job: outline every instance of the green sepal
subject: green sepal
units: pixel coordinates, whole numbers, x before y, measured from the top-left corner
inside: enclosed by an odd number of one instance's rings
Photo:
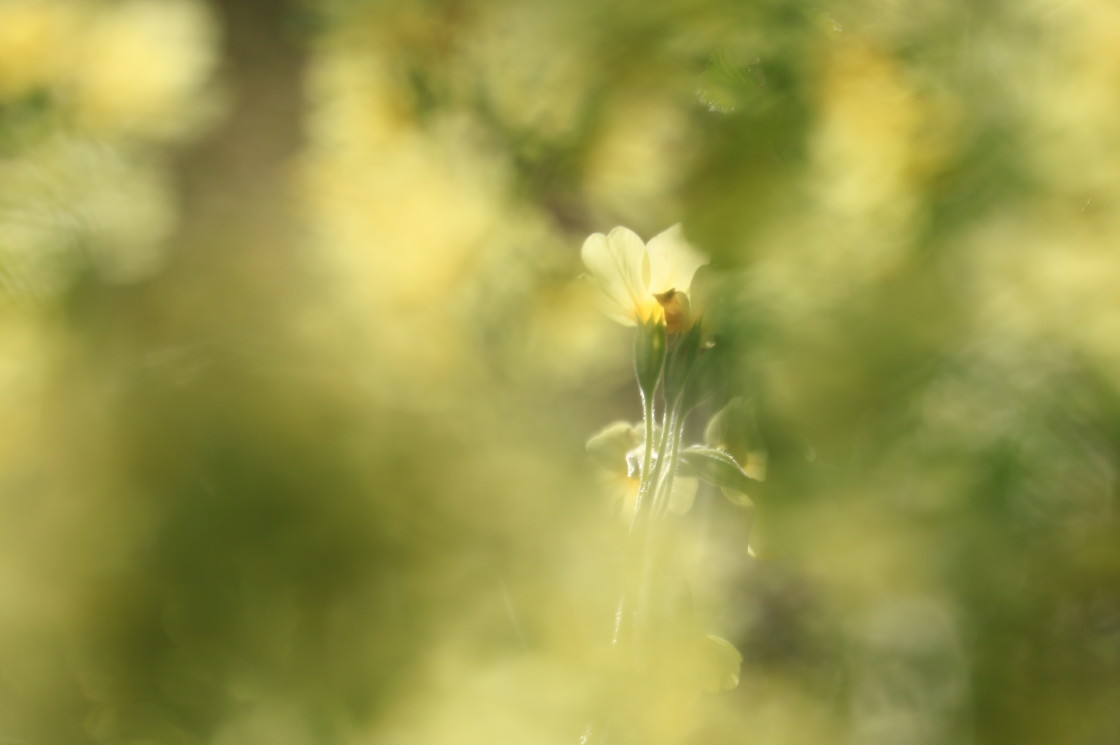
[[[662,373],[667,353],[667,338],[664,324],[654,321],[644,321],[638,324],[638,331],[635,338],[634,355],[635,372],[640,387],[647,400],[652,397]]]
[[[702,348],[703,336],[701,324],[696,323],[679,338],[666,363],[665,388],[666,398],[670,401],[676,401],[692,376]]]
[[[725,451],[699,446],[692,446],[681,452],[680,457],[701,479],[720,487],[731,502],[748,507],[751,503],[747,495],[755,483],[743,470],[735,459]],[[743,499],[732,496],[729,491],[736,495],[742,495]]]

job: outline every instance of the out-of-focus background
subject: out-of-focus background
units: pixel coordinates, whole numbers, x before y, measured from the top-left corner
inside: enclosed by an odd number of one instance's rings
[[[1120,10],[1112,0],[886,2],[545,0],[0,0],[0,743],[215,745],[575,743],[599,700],[618,566],[618,526],[582,449],[585,438],[611,420],[638,418],[626,330],[602,318],[578,274],[582,238],[623,223],[648,238],[676,221],[713,262],[697,281],[722,360],[711,407],[735,395],[753,401],[770,463],[756,510],[741,510],[705,490],[688,518],[696,612],[707,629],[733,642],[744,655],[739,687],[649,706],[640,742],[1093,745],[1120,742],[1120,534],[1116,504],[1120,402]]]

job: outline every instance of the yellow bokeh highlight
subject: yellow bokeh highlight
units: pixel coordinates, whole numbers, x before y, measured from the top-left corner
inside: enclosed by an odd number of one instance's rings
[[[174,136],[195,129],[200,114],[205,115],[206,109],[195,104],[195,99],[214,71],[217,61],[215,54],[215,26],[205,6],[192,0],[125,0],[94,16],[75,42],[72,93],[79,118],[95,132],[118,133],[130,136],[161,137]]]
[[[0,4],[0,100],[10,100],[59,83],[62,77],[69,69],[73,45],[78,35],[81,4],[62,2],[55,0],[6,0]]]

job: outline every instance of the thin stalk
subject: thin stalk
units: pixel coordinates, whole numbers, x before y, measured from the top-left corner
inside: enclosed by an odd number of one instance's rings
[[[672,412],[670,437],[668,457],[660,471],[661,482],[653,494],[652,515],[655,521],[667,512],[678,465],[677,460],[679,456],[680,446],[683,435],[684,416],[681,411],[683,400],[683,394],[674,403]]]
[[[627,575],[641,577],[642,554],[646,541],[642,539],[643,528],[648,526],[654,505],[651,497],[658,482],[658,474],[653,473],[653,455],[656,409],[656,396],[660,381],[648,393],[639,385],[643,416],[644,442],[643,460],[634,512],[629,528],[630,538],[630,567]],[[633,581],[629,580],[620,596],[616,610],[611,640],[611,645],[618,647],[629,619],[636,625],[636,615],[633,606],[635,602]],[[665,446],[663,430],[659,448],[662,452]]]
[[[652,596],[656,593],[655,580],[656,570],[659,559],[658,545],[661,534],[661,518],[665,511],[661,504],[667,503],[676,471],[676,459],[683,427],[683,419],[680,415],[680,398],[670,407],[666,405],[657,461],[657,479],[651,479],[655,484],[650,506],[645,521],[645,529],[641,539],[637,602],[634,610],[635,626],[640,629],[646,623]]]
[[[649,395],[639,387],[643,416],[644,438],[644,452],[638,492],[633,516],[630,524],[629,531],[633,532],[641,517],[651,486],[654,481],[651,476],[654,422],[656,414],[655,410],[654,391],[651,391]]]

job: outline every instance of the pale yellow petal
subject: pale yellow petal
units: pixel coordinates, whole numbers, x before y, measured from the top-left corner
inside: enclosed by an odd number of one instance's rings
[[[617,227],[607,235],[596,233],[587,238],[581,250],[581,257],[600,292],[605,313],[614,320],[627,325],[634,325],[646,301],[650,266],[645,246],[637,235],[624,227]]]
[[[588,440],[585,447],[588,454],[598,465],[608,470],[625,469],[627,453],[640,444],[642,437],[641,432],[629,422],[621,421],[616,421],[603,428]]]
[[[680,224],[676,224],[659,234],[649,241],[647,248],[650,264],[650,280],[648,286],[651,293],[660,294],[672,289],[687,293],[690,288],[693,276],[700,267],[708,263],[708,259],[685,240]]]
[[[608,499],[612,513],[616,514],[624,524],[629,525],[633,519],[637,509],[637,503],[640,483],[638,479],[627,475],[625,471],[617,472],[608,472],[604,470],[599,475],[600,480],[604,494]]]
[[[688,513],[692,506],[699,487],[699,482],[698,478],[677,476],[674,480],[669,496],[669,502],[668,506],[671,511],[678,514]]]

